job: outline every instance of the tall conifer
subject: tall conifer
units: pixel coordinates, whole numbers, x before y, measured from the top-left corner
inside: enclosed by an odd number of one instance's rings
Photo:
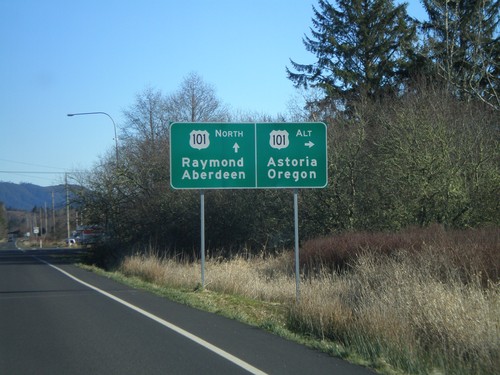
[[[499,31],[500,17],[500,0],[422,0],[423,5],[429,17],[428,21],[423,23],[423,27],[428,57],[435,66],[437,74],[444,79],[450,89],[459,97],[463,99],[479,98],[500,110],[500,46]]]
[[[311,36],[305,36],[303,40],[306,49],[317,57],[316,62],[311,64],[301,64],[291,60],[293,71],[287,68],[288,77],[298,87],[317,87],[323,90],[326,99],[341,103],[343,106],[365,94],[369,97],[374,98],[397,92],[407,73],[409,54],[414,46],[416,35],[415,23],[408,17],[405,4],[396,6],[393,0],[336,0],[334,5],[326,0],[319,0],[317,8],[313,6],[314,16],[312,20]]]

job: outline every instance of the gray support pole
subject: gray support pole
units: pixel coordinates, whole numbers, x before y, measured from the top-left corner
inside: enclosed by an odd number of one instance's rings
[[[70,226],[69,213],[70,209],[69,202],[69,194],[68,179],[68,175],[69,174],[65,173],[66,197],[66,208],[67,228],[67,233],[68,247],[71,247],[71,244],[69,240],[70,236]]]
[[[200,249],[201,255],[201,286],[203,290],[205,286],[205,207],[204,190],[200,190],[200,206],[201,228],[201,245],[200,243],[201,251]]]
[[[299,237],[298,214],[298,189],[294,189],[294,221],[295,243],[295,259],[296,293],[296,303],[299,303],[300,297],[300,278],[299,255]]]

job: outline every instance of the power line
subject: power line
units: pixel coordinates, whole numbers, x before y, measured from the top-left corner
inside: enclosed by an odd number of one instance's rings
[[[19,173],[26,174],[59,174],[63,175],[66,174],[85,173],[91,173],[88,171],[79,171],[81,170],[75,171],[58,172],[46,171],[24,171],[6,170],[0,170],[0,173],[4,173],[19,174]]]
[[[89,171],[74,171],[70,172],[46,171],[38,171],[16,170],[0,170],[0,175],[4,174],[11,175],[15,175],[22,178],[41,180],[46,181],[50,181],[55,183],[54,179],[59,179],[67,175],[76,175],[74,174],[80,175],[90,173]]]
[[[71,172],[57,172],[39,171],[6,171],[0,170],[0,173],[9,173],[16,174],[20,173],[27,174],[60,174],[73,173]],[[78,173],[80,173],[79,171]]]
[[[18,161],[8,159],[0,158],[0,162],[1,161],[18,164],[27,165],[37,167],[53,169],[64,170],[64,168],[51,166],[37,164]]]

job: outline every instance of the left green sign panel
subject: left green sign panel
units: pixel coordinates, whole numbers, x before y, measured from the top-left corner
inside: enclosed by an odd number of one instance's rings
[[[171,186],[175,189],[213,189],[236,188],[254,188],[256,184],[255,178],[255,129],[254,124],[238,123],[173,123],[170,127],[170,156]]]

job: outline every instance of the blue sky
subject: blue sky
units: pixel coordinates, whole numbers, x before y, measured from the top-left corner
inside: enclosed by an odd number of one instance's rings
[[[62,172],[90,169],[105,153],[114,151],[113,123],[105,115],[66,117],[66,113],[101,111],[109,113],[119,127],[123,119],[122,112],[133,103],[137,94],[149,86],[168,94],[178,89],[183,79],[191,72],[195,72],[216,89],[217,96],[232,109],[274,115],[287,112],[287,105],[296,91],[284,72],[290,58],[301,63],[313,62],[315,57],[306,51],[301,38],[310,31],[313,0],[38,0],[0,0],[0,181],[28,182],[44,186],[63,182]],[[410,0],[409,14],[421,19],[423,14],[418,0]]]

